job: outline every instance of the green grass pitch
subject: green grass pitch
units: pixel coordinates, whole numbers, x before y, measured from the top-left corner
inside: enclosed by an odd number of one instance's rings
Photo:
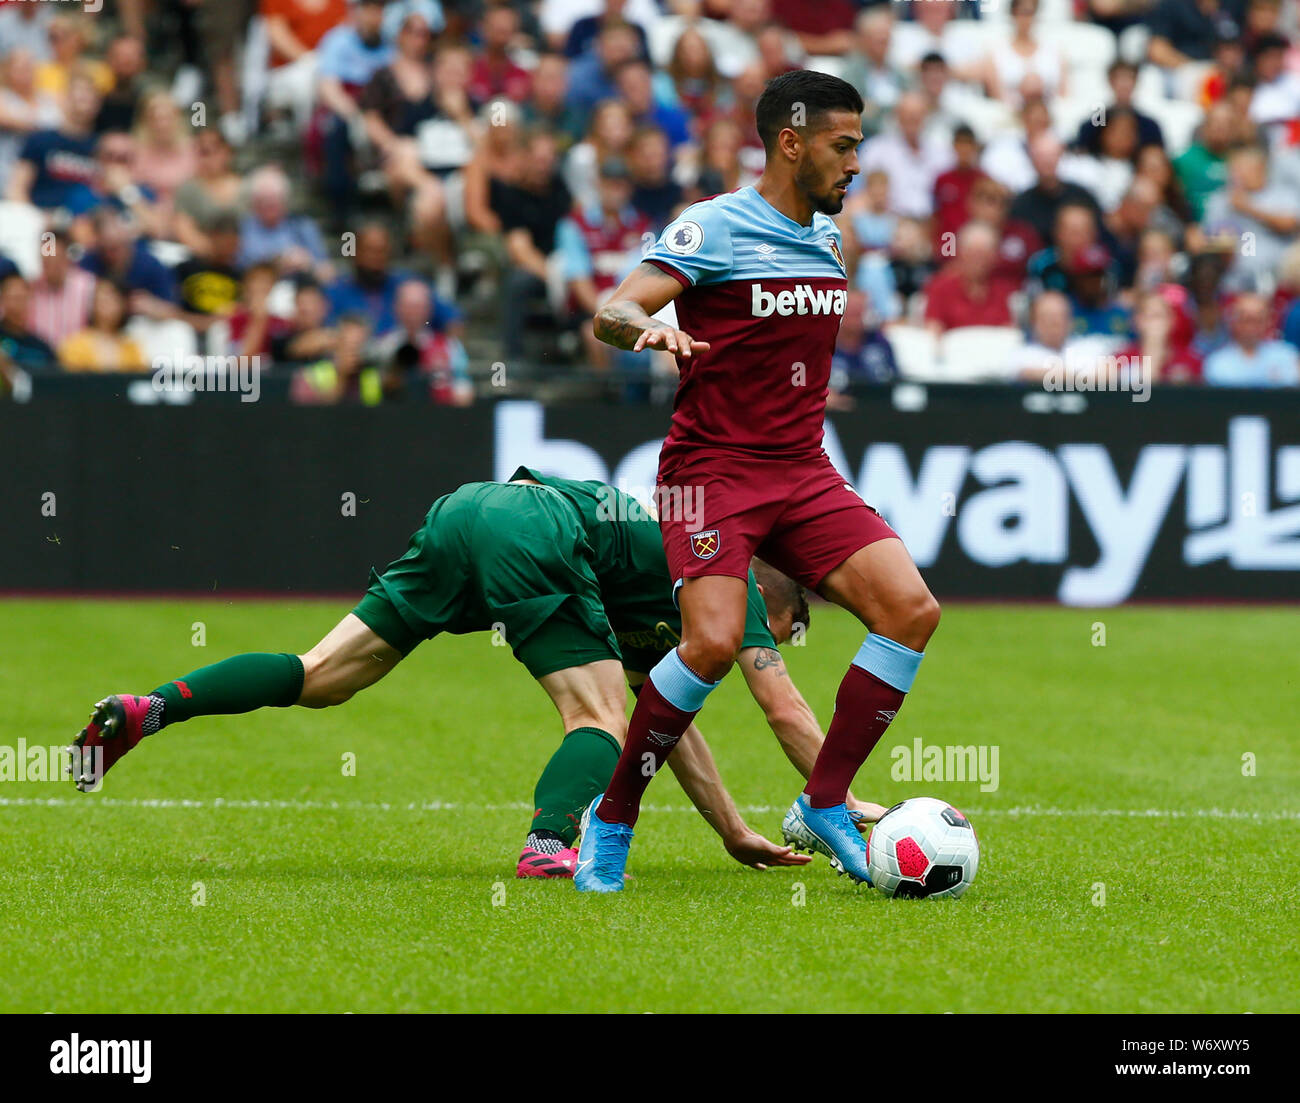
[[[984,846],[979,878],[963,900],[892,901],[835,877],[821,857],[804,870],[748,871],[732,861],[668,775],[654,781],[632,850],[630,888],[619,897],[580,897],[568,882],[515,881],[514,864],[528,822],[532,784],[561,733],[546,696],[489,636],[443,638],[420,648],[386,680],[341,708],[195,720],[151,738],[110,773],[100,793],[81,796],[66,782],[0,781],[0,1011],[1086,1011],[1264,1012],[1300,1009],[1296,858],[1300,848],[1300,686],[1293,608],[1095,610],[954,605],[948,608],[907,707],[859,776],[855,792],[888,805],[909,795],[942,795],[971,816]],[[102,693],[139,691],[240,650],[306,650],[346,608],[326,602],[7,601],[0,611],[0,744],[64,744]],[[700,720],[729,786],[753,826],[777,838],[781,813],[801,787],[736,675],[710,701]],[[825,725],[842,670],[861,638],[849,616],[819,607],[805,646],[784,649],[791,672]],[[889,750],[924,743],[997,746],[1000,784],[895,781]]]

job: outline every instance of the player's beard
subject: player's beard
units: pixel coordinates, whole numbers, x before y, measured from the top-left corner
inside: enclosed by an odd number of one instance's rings
[[[835,189],[840,181],[834,182],[826,192],[814,191],[821,183],[820,175],[811,163],[805,163],[796,170],[795,182],[814,209],[828,215],[838,215],[843,207],[845,197],[839,194]]]

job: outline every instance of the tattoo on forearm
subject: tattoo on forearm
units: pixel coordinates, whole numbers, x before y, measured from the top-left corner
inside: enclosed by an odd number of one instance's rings
[[[787,676],[779,651],[773,648],[758,648],[754,658],[754,670],[761,670],[771,667],[776,668],[779,676]]]
[[[596,336],[604,342],[626,350],[634,347],[642,332],[652,324],[652,320],[641,307],[634,303],[624,301],[610,303],[601,309],[595,318],[594,331]]]

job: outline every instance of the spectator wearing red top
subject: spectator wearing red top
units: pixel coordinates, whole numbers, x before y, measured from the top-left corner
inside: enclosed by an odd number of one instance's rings
[[[772,14],[775,21],[795,34],[805,52],[815,55],[843,55],[852,49],[855,43],[854,23],[859,5],[846,0],[772,0]]]
[[[481,25],[482,49],[473,64],[468,90],[470,96],[476,107],[502,95],[518,104],[528,100],[531,89],[531,75],[511,59],[508,51],[519,30],[519,16],[512,7],[502,4],[489,7],[483,17]]]
[[[1137,338],[1118,353],[1117,358],[1133,367],[1140,367],[1143,379],[1162,384],[1184,384],[1202,381],[1202,356],[1191,345],[1194,327],[1182,304],[1188,299],[1186,290],[1176,285],[1165,285],[1140,295],[1133,321]]]
[[[1014,324],[1008,298],[1016,289],[1015,283],[994,278],[993,273],[998,261],[998,232],[985,223],[969,222],[957,235],[955,259],[929,281],[925,288],[927,298],[925,324],[937,333],[966,326],[1008,326]]]
[[[970,126],[960,125],[953,132],[953,149],[956,160],[955,166],[939,175],[934,183],[934,248],[938,256],[951,256],[956,233],[969,219],[969,199],[974,183],[988,177],[979,167],[980,147]]]
[[[999,233],[998,260],[993,273],[993,277],[1020,285],[1025,281],[1029,258],[1041,250],[1044,243],[1035,230],[1027,223],[1010,219],[1008,215],[1011,199],[1010,190],[995,180],[986,176],[975,180],[968,197],[967,221],[979,221],[991,226]]]
[[[598,181],[598,204],[587,206],[578,205],[559,223],[556,233],[556,246],[572,309],[583,321],[582,329],[589,358],[598,370],[609,369],[614,350],[596,340],[591,332],[590,320],[619,282],[635,265],[650,227],[649,219],[632,205],[633,185],[627,165],[620,159],[610,158],[600,166]]]
[[[305,129],[314,106],[316,70],[316,49],[325,34],[348,19],[347,0],[261,0],[260,7],[270,48],[269,71],[267,75],[267,102],[270,107],[289,109],[299,130]]]
[[[314,49],[327,32],[347,19],[348,11],[347,0],[261,0],[260,6],[271,48],[270,66],[274,69],[291,63]]]
[[[230,334],[231,352],[246,357],[257,356],[270,360],[272,344],[291,333],[291,323],[271,313],[270,296],[277,279],[277,270],[272,262],[259,262],[249,267],[244,274],[240,304],[230,318]]]

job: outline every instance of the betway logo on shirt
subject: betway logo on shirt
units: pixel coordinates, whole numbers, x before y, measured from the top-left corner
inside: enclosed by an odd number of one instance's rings
[[[815,289],[805,284],[797,284],[793,287],[777,291],[765,290],[760,282],[751,284],[752,294],[752,316],[757,317],[784,316],[813,314],[818,315],[831,314],[843,316],[846,305],[846,291],[842,289]]]

